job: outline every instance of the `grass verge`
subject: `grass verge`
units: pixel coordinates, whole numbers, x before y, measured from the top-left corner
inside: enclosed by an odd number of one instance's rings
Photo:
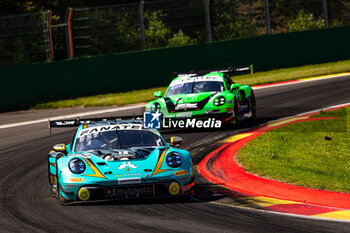
[[[323,113],[312,117],[339,117],[338,119],[326,120],[319,120],[307,122],[297,123],[278,128],[263,134],[246,144],[246,146],[240,149],[237,155],[238,162],[249,172],[264,177],[300,186],[324,190],[350,193],[350,124],[348,123],[350,119],[350,107]]]
[[[264,72],[258,72],[252,75],[244,75],[232,77],[235,82],[241,84],[254,85],[278,82],[283,81],[293,80],[310,77],[322,75],[332,74],[350,71],[350,59],[345,61],[336,62],[314,65],[310,65],[292,68],[281,69]],[[104,106],[134,104],[132,103],[145,102],[154,99],[153,94],[156,91],[160,90],[164,93],[167,87],[158,87],[160,88],[155,88],[119,93],[113,93],[65,100],[55,101],[37,104],[31,107],[31,109],[41,109],[56,108],[75,107]]]

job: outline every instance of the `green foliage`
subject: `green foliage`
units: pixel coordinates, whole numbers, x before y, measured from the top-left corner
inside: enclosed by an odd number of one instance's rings
[[[335,27],[342,26],[343,25],[343,21],[338,19],[335,19],[330,22],[330,26]]]
[[[221,40],[227,40],[236,38],[247,37],[252,36],[257,34],[256,30],[256,26],[254,22],[249,17],[244,15],[240,15],[236,17],[234,17],[228,12],[222,12],[219,17],[222,22],[222,23],[218,24],[218,25],[213,27],[214,38],[217,38]]]
[[[54,51],[54,60],[58,60],[67,58],[66,43],[65,27],[52,27],[52,36]],[[51,24],[53,25],[57,25],[61,23],[63,21],[61,17],[62,16],[52,14],[52,20]]]
[[[179,29],[178,33],[174,34],[168,41],[168,45],[166,46],[170,47],[175,46],[179,46],[191,44],[195,43],[196,40],[195,39],[191,39],[189,36],[185,35],[181,29]]]
[[[130,14],[126,12],[124,15],[119,15],[116,20],[116,35],[117,35],[116,39],[122,44],[126,47],[126,50],[132,50],[140,47],[139,42],[139,40],[135,40],[140,38],[140,28],[138,24],[134,22],[130,19]]]
[[[145,25],[146,47],[149,48],[165,47],[167,44],[167,39],[171,31],[165,24],[162,20],[162,17],[164,17],[167,15],[161,12],[163,11],[157,10],[159,11],[147,12],[144,14],[144,18],[146,23]]]
[[[3,30],[0,30],[0,65],[7,65],[28,63],[41,62],[46,60],[46,51],[44,33],[44,13],[37,13],[35,14],[24,14],[20,15],[14,19],[14,17],[2,17],[0,20],[0,28]]]
[[[261,17],[264,13],[264,5],[262,1],[237,2],[217,0],[213,2],[214,6],[213,12],[211,15],[212,19],[213,37],[216,40],[228,40],[232,39],[252,36],[264,33],[265,29],[264,21]]]
[[[140,28],[138,22],[134,20],[133,11],[137,8],[106,8],[83,11],[73,13],[75,18],[87,18],[84,20],[75,22],[73,29],[73,37],[81,39],[73,41],[76,47],[75,52],[76,56],[83,56],[101,54],[108,54],[117,52],[121,52],[133,50],[137,50],[141,48],[140,37]],[[80,28],[87,28],[83,30]]]
[[[146,47],[149,48],[176,46],[191,44],[195,43],[196,40],[184,34],[183,30],[181,29],[176,33],[172,35],[171,28],[166,25],[162,19],[164,17],[166,17],[166,14],[158,10],[159,11],[146,12],[144,16],[145,20],[145,27]]]
[[[324,19],[320,18],[316,19],[312,13],[308,14],[303,11],[305,10],[300,10],[295,18],[291,18],[290,22],[288,23],[288,27],[289,31],[300,31],[316,29],[320,29],[324,27],[325,25]]]

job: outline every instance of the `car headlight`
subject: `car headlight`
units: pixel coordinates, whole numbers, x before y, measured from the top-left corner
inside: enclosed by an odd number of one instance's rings
[[[215,106],[220,106],[225,104],[225,98],[222,96],[217,96],[219,97],[215,98],[214,103]]]
[[[168,166],[171,167],[175,168],[181,166],[181,165],[183,161],[182,157],[179,153],[175,152],[172,152],[167,155],[166,160]]]
[[[154,102],[156,103],[152,104],[151,109],[152,112],[157,112],[155,111],[160,110],[161,107],[159,103],[158,102]]]
[[[81,159],[77,158],[72,158],[74,159],[70,160],[69,164],[69,168],[71,172],[75,174],[79,174],[83,173],[86,169],[86,165],[85,164]]]

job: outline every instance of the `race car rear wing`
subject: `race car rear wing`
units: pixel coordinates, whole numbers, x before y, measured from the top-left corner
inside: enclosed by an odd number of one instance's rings
[[[251,74],[253,74],[253,65],[248,65],[250,66],[231,67],[219,69],[211,70],[207,70],[195,71],[188,73],[176,73],[173,75],[177,77],[180,76],[191,76],[204,75],[209,73],[218,72],[224,73],[231,74],[238,72],[250,71],[248,72]]]
[[[131,123],[142,123],[143,119],[142,116],[137,115],[133,115],[131,116],[124,116],[110,117],[90,118],[86,118],[82,119],[78,118],[74,119],[52,120],[48,119],[48,125],[51,136],[51,128],[75,127],[76,127],[82,124],[88,124],[96,122],[107,121],[114,121],[120,123],[127,120],[130,124],[130,120],[136,121]]]

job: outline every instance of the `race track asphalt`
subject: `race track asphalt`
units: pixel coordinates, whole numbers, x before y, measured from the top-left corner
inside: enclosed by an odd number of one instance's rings
[[[345,232],[350,232],[350,223],[311,219],[252,210],[217,204],[230,202],[229,192],[207,182],[198,174],[196,181],[196,193],[194,198],[190,200],[142,200],[105,202],[101,203],[62,206],[50,192],[47,177],[47,153],[53,145],[61,142],[68,143],[73,136],[74,129],[55,129],[50,136],[46,122],[29,125],[0,129],[0,232],[203,232]],[[191,151],[195,165],[214,148],[214,142],[220,138],[234,134],[278,118],[292,115],[333,105],[350,102],[350,76],[316,81],[255,90],[258,109],[256,122],[246,123],[238,129],[227,128],[219,130],[175,130],[163,132],[165,138],[175,135],[183,137],[184,143],[181,147]],[[40,119],[51,114],[49,110],[42,111],[18,112],[0,114],[0,124],[19,122],[24,119]],[[142,108],[134,110],[128,110],[117,113],[123,115],[130,115],[134,112],[141,113]],[[67,110],[54,110],[54,116],[66,114]],[[73,111],[87,111],[78,109]]]

